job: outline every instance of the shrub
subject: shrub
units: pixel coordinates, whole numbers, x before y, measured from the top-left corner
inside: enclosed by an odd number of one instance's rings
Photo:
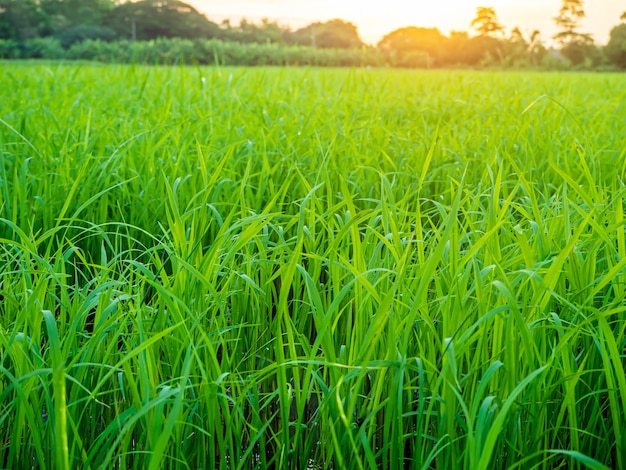
[[[89,39],[94,40],[111,41],[116,38],[116,33],[112,29],[105,27],[93,25],[77,25],[56,34],[55,36],[64,48],[68,48],[74,44]]]
[[[18,59],[22,57],[22,45],[17,41],[10,39],[5,39],[7,40],[0,39],[0,59]]]
[[[165,38],[149,41],[139,41],[135,42],[126,40],[110,42],[104,37],[96,38],[87,38],[75,27],[71,35],[69,29],[64,43],[58,37],[52,38],[35,39],[22,44],[11,41],[3,41],[0,45],[0,58],[30,58],[84,60],[92,60],[110,63],[134,63],[172,65],[180,63],[193,64],[205,64],[263,66],[298,65],[335,67],[340,66],[379,66],[391,63],[384,52],[373,48],[353,49],[319,49],[297,46],[283,46],[275,44],[242,43],[217,40]],[[420,57],[420,64],[427,62],[426,58]],[[69,44],[67,50],[63,51],[63,44]]]
[[[606,55],[612,64],[622,68],[626,68],[626,23],[622,23],[621,25],[615,27],[611,32],[610,39],[605,49]]]
[[[45,37],[41,38],[34,38],[23,43],[22,50],[22,55],[24,58],[49,59],[63,59],[65,54],[63,47],[58,39],[50,37]]]

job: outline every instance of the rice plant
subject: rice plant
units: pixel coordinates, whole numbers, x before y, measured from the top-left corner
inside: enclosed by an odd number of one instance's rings
[[[436,71],[209,68],[32,64],[0,64],[0,337],[0,468],[284,468],[479,469],[626,468],[626,317],[625,146],[626,78],[621,75]]]

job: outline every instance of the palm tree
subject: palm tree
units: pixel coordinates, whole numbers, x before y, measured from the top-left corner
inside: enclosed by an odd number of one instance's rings
[[[476,17],[471,21],[471,26],[477,30],[481,36],[493,36],[502,32],[504,28],[498,21],[495,9],[490,7],[478,7]]]
[[[535,30],[531,33],[528,45],[528,50],[531,60],[532,65],[535,66],[539,65],[539,61],[541,57],[546,50],[541,37],[541,33],[539,30]]]

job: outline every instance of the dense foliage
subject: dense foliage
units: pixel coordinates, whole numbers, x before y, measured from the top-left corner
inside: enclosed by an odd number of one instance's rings
[[[164,38],[151,41],[132,41],[124,40],[112,42],[89,39],[73,42],[69,48],[63,48],[63,38],[35,38],[24,42],[9,40],[0,40],[0,59],[32,59],[96,61],[108,63],[165,64],[262,65],[370,66],[385,66],[411,68],[462,67],[476,67],[566,69],[569,65],[541,49],[528,54],[524,48],[513,42],[506,44],[489,37],[470,37],[459,35],[450,40],[450,44],[441,55],[432,55],[420,49],[408,50],[388,48],[336,49],[315,48],[308,46],[287,46],[275,44],[243,43],[219,40],[194,40],[174,38]],[[580,64],[579,69],[593,68],[598,64]],[[72,31],[72,38],[82,32]]]
[[[113,63],[157,64],[165,65],[186,64],[237,65],[280,65],[347,66],[351,67],[397,65],[395,57],[374,49],[353,50],[341,49],[319,49],[310,47],[290,46],[280,46],[276,44],[242,44],[228,41],[212,40],[160,39],[152,41],[119,41],[115,42],[93,41],[84,41],[73,44],[69,49],[64,49],[59,41],[51,38],[37,38],[24,43],[0,40],[0,58],[11,59],[28,59],[33,58],[95,61]]]
[[[227,22],[219,25],[209,20],[190,5],[178,0],[143,0],[128,2],[116,2],[109,0],[0,0],[0,39],[9,39],[25,41],[34,37],[57,36],[72,28],[107,28],[115,33],[115,39],[151,40],[161,38],[214,39],[247,43],[273,43],[289,45],[312,46],[323,48],[358,48],[363,45],[356,28],[352,23],[337,19],[322,23],[318,21],[295,32],[266,20],[259,25],[243,21],[236,27]]]
[[[611,32],[610,39],[606,49],[606,53],[612,63],[616,64],[622,68],[626,69],[626,23],[622,23],[621,25],[615,27]]]
[[[626,255],[623,117],[626,113],[626,83],[621,75],[224,68],[181,67],[0,65],[0,241],[0,468],[346,468],[417,469],[626,468],[626,359]]]
[[[559,15],[554,19],[560,30],[553,38],[559,45],[559,50],[548,50],[539,30],[525,36],[519,28],[513,28],[508,36],[497,18],[495,8],[479,7],[471,25],[478,35],[472,36],[466,32],[452,32],[447,37],[435,28],[404,27],[386,34],[376,47],[365,46],[354,24],[340,19],[312,23],[295,31],[269,20],[253,23],[243,20],[237,26],[225,21],[220,24],[211,21],[191,6],[179,0],[143,0],[128,2],[109,0],[0,0],[0,38],[3,57],[40,58],[75,57],[75,51],[61,53],[48,39],[57,39],[66,52],[76,44],[87,42],[78,48],[84,59],[127,61],[126,57],[134,55],[115,49],[129,47],[125,41],[147,42],[138,48],[152,51],[160,49],[167,58],[159,62],[167,64],[182,42],[166,43],[163,39],[187,39],[203,45],[204,50],[215,48],[218,41],[234,43],[220,48],[235,51],[236,59],[228,59],[227,63],[247,65],[266,64],[324,64],[328,65],[366,63],[415,68],[448,67],[479,67],[486,66],[597,69],[610,67],[625,67],[618,50],[626,49],[623,35],[614,35],[608,48],[597,47],[590,35],[580,30],[580,21],[585,15],[582,0],[563,0]],[[271,58],[258,61],[258,50],[266,50]],[[344,50],[344,52],[314,53],[308,49]],[[120,42],[115,46],[107,47],[96,42]],[[339,60],[318,60],[318,57],[343,57]],[[303,54],[298,60],[292,59],[296,49]],[[40,50],[55,50],[51,56],[44,55]],[[279,46],[287,50],[279,52],[268,45]],[[155,63],[151,54],[142,62]],[[216,61],[201,59],[199,63],[212,63]],[[187,62],[188,54],[178,60]],[[85,47],[94,48],[89,54]],[[204,56],[200,50],[196,55]]]

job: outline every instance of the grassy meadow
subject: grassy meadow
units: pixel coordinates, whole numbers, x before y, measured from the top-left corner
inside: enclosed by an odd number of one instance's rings
[[[626,468],[626,243],[625,239],[626,75],[503,72],[161,67],[5,63],[0,68],[0,468],[169,468],[480,469]]]

